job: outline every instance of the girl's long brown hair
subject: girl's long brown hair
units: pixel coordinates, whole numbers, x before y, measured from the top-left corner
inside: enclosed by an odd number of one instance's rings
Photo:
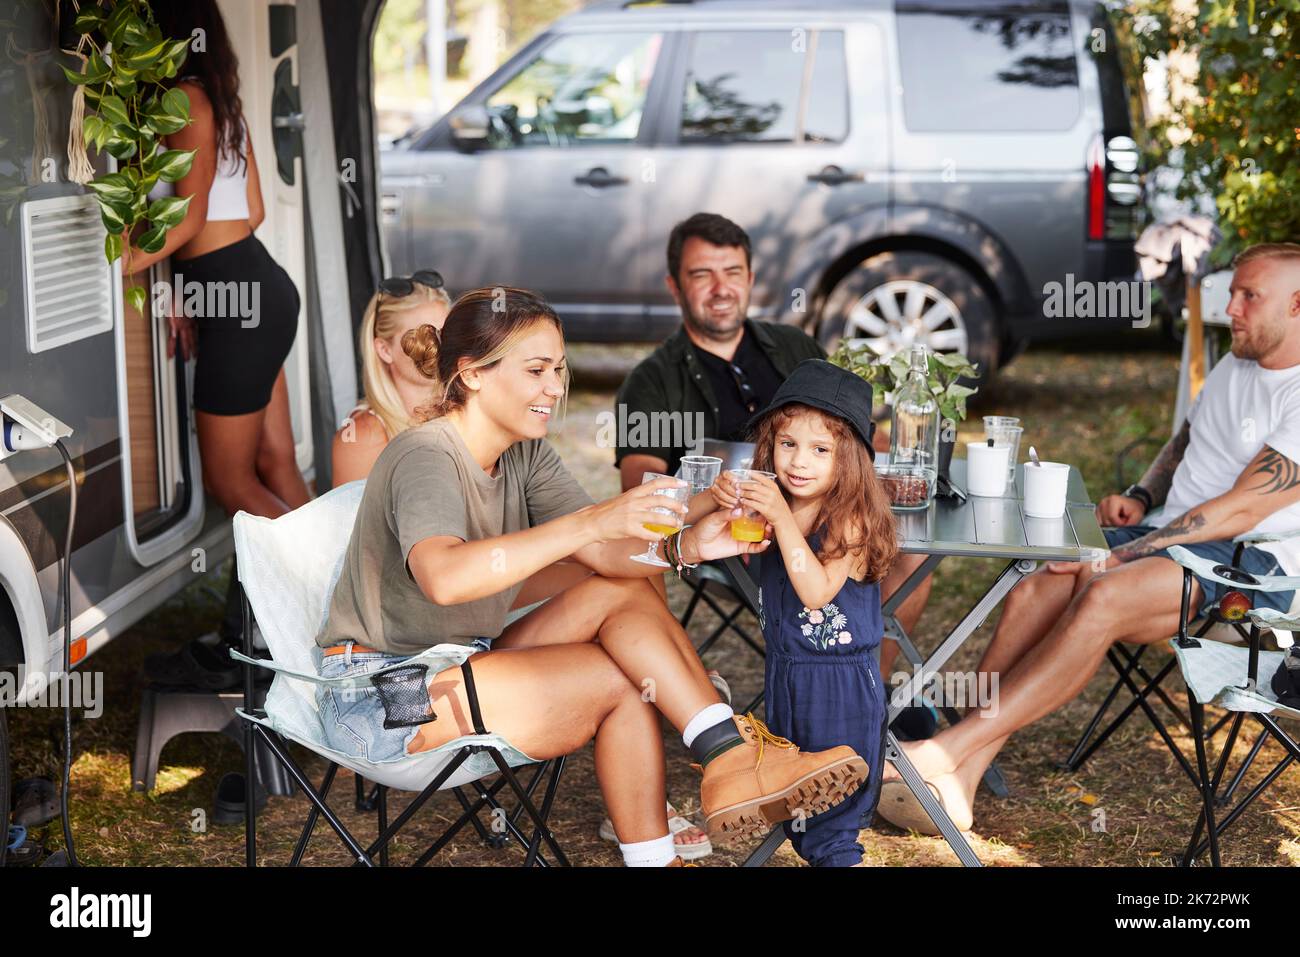
[[[898,551],[895,522],[888,500],[875,474],[872,461],[866,447],[855,431],[841,418],[801,404],[790,404],[772,411],[758,423],[754,437],[756,448],[753,468],[773,472],[775,442],[784,425],[796,416],[809,415],[817,416],[834,439],[834,481],[822,500],[812,530],[820,535],[819,561],[837,561],[848,553],[862,556],[866,564],[865,580],[873,582],[883,579],[895,561]]]

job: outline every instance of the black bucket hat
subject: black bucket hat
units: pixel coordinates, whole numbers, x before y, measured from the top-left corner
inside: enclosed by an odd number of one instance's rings
[[[781,407],[792,404],[806,405],[840,417],[849,423],[863,441],[873,462],[876,456],[872,441],[876,424],[872,421],[873,389],[867,382],[855,374],[821,359],[807,359],[798,365],[777,391],[770,404],[751,419],[749,426],[752,431],[763,418]]]

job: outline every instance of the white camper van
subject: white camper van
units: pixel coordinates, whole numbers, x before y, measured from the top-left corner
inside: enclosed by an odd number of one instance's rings
[[[0,453],[0,668],[60,673],[67,641],[74,666],[101,651],[114,637],[232,553],[229,519],[205,497],[189,400],[192,365],[167,357],[167,320],[125,307],[119,268],[104,261],[104,231],[90,190],[69,181],[67,147],[73,89],[59,67],[77,62],[59,51],[76,47],[72,4],[66,0],[0,0],[0,221],[0,406],[11,429],[30,417],[51,417],[72,429],[64,444],[76,470],[77,497],[70,580],[71,630],[64,634],[59,585],[70,499],[65,462],[53,447]],[[354,323],[382,272],[376,201],[370,58],[371,38],[382,0],[220,0],[240,66],[241,98],[259,163],[266,217],[256,234],[293,279],[303,298],[296,341],[287,365],[298,465],[318,490],[329,487],[329,437],[357,397]],[[0,701],[0,808],[8,808],[8,751],[4,703]],[[151,285],[171,278],[165,261],[139,279]],[[92,157],[101,173],[108,157]]]

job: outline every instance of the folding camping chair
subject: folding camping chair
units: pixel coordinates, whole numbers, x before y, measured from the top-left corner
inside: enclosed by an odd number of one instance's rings
[[[559,785],[564,758],[539,763],[485,728],[476,694],[469,646],[442,644],[365,676],[326,679],[319,676],[320,653],[314,640],[326,618],[329,599],[339,575],[365,482],[357,481],[340,487],[275,520],[238,513],[233,523],[244,616],[244,652],[231,655],[245,664],[245,707],[237,712],[245,723],[245,746],[252,755],[254,741],[261,741],[300,786],[312,805],[290,862],[299,865],[318,821],[322,816],[360,865],[388,864],[388,844],[413,815],[439,790],[450,790],[462,808],[461,816],[413,863],[423,866],[470,822],[482,837],[495,845],[507,834],[525,848],[524,865],[567,865],[567,859],[546,824]],[[383,762],[372,762],[336,751],[327,745],[315,694],[318,684],[341,689],[376,688],[389,719],[410,725],[432,711],[426,678],[454,665],[462,669],[474,732],[435,749]],[[364,847],[326,802],[340,766],[377,784],[378,838]],[[291,740],[325,759],[329,763],[318,788],[288,751]],[[275,674],[262,711],[253,708],[253,667],[270,668]],[[387,819],[388,788],[419,793],[391,824]],[[247,802],[246,855],[248,866],[257,866],[254,802]],[[255,617],[272,657],[268,660],[253,658],[252,629]],[[497,797],[508,786],[518,803],[507,811]],[[537,764],[525,785],[513,768]],[[477,815],[486,808],[492,816],[487,828]],[[533,797],[544,780],[545,786],[539,809]],[[245,780],[256,780],[250,760]],[[482,779],[495,773],[500,777],[488,785]]]
[[[1221,866],[1219,839],[1247,808],[1300,754],[1300,745],[1277,723],[1276,716],[1300,720],[1300,709],[1279,703],[1270,681],[1287,653],[1260,650],[1262,629],[1288,632],[1293,642],[1295,632],[1300,630],[1300,617],[1282,614],[1270,609],[1250,610],[1249,648],[1235,647],[1216,642],[1203,642],[1188,636],[1186,624],[1193,571],[1200,577],[1213,579],[1230,588],[1257,591],[1282,591],[1300,588],[1300,576],[1270,576],[1262,580],[1199,557],[1178,546],[1172,546],[1169,555],[1184,568],[1182,608],[1179,635],[1171,643],[1187,688],[1191,724],[1196,750],[1197,784],[1202,800],[1202,808],[1181,863],[1188,867],[1208,848],[1213,866]],[[1284,757],[1216,823],[1215,806],[1224,800],[1217,793],[1244,718],[1249,713],[1263,730],[1235,777],[1230,789],[1234,789],[1268,737],[1278,742],[1286,752]],[[1204,705],[1213,702],[1231,714],[1231,725],[1214,771],[1210,773],[1204,734]]]
[[[1174,740],[1167,726],[1150,699],[1154,696],[1185,728],[1192,729],[1191,717],[1170,698],[1161,684],[1178,665],[1173,655],[1157,669],[1148,669],[1144,656],[1152,646],[1117,644],[1107,651],[1106,658],[1117,674],[1117,679],[1090,720],[1068,757],[1059,764],[1065,770],[1076,771],[1139,708],[1189,779],[1196,785],[1198,776],[1191,762]],[[1230,641],[1250,642],[1249,628],[1239,622],[1226,622],[1219,617],[1217,600],[1207,616],[1185,625],[1194,639],[1226,643]],[[1300,536],[1300,532],[1290,533],[1247,533],[1232,539],[1236,544],[1232,561],[1234,566],[1239,563],[1244,549],[1251,545]],[[1231,800],[1236,788],[1266,736],[1261,735],[1257,746],[1219,799],[1224,802]],[[1097,731],[1120,692],[1127,692],[1128,703],[1101,732]],[[1232,718],[1231,713],[1226,713],[1203,732],[1205,741],[1214,737]]]

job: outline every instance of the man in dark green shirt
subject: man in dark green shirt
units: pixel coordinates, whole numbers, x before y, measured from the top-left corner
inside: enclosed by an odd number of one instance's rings
[[[681,457],[703,437],[743,442],[749,418],[767,405],[783,381],[804,358],[825,358],[821,345],[793,325],[746,319],[754,279],[749,237],[738,225],[717,214],[699,213],[675,226],[669,238],[667,286],[682,312],[683,326],[632,371],[617,394],[618,440],[616,458],[624,490],[639,485],[644,472],[675,473]]]

